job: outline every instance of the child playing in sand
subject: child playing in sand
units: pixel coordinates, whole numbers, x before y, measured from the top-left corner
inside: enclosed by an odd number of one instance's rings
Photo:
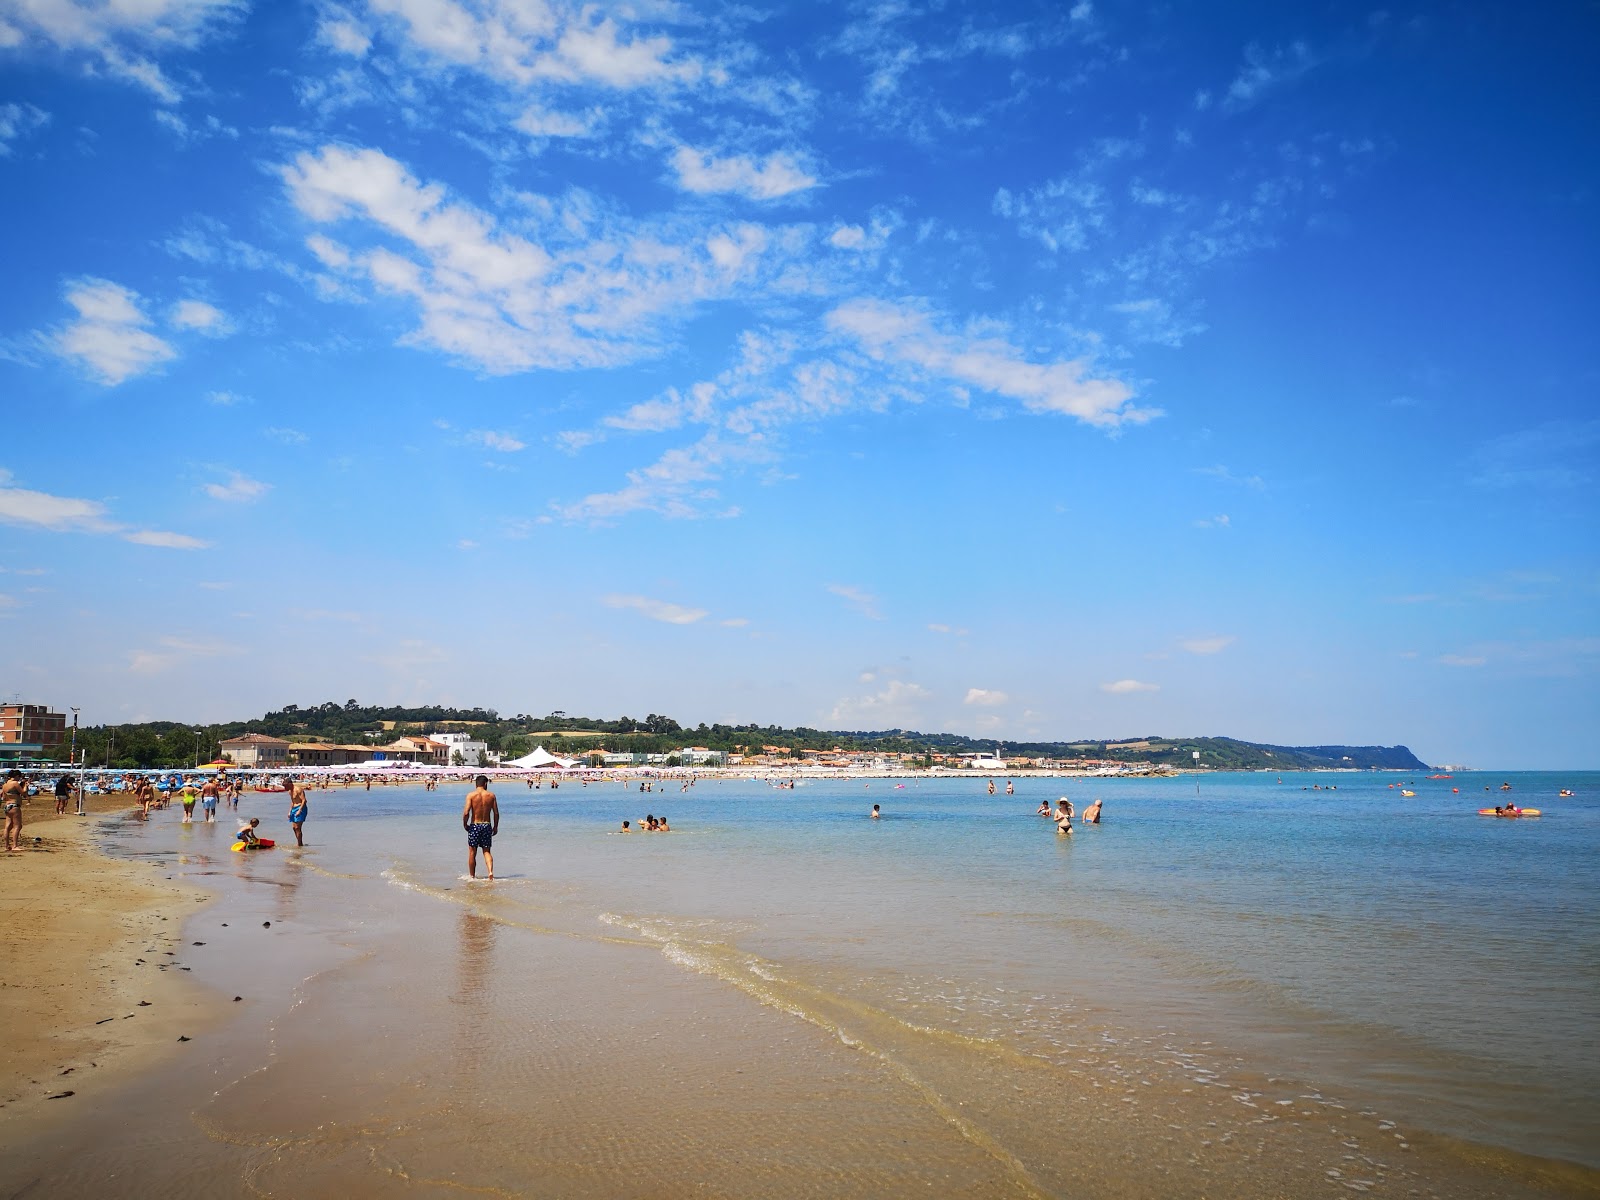
[[[237,835],[237,840],[244,843],[248,847],[253,848],[259,845],[260,840],[255,828],[259,825],[259,818],[251,818],[248,823],[239,829]]]

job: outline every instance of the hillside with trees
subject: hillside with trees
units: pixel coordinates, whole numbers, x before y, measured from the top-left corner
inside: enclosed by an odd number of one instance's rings
[[[842,750],[931,757],[1000,750],[1005,756],[1071,763],[1139,763],[1185,768],[1199,764],[1208,769],[1387,769],[1421,771],[1428,768],[1405,747],[1324,745],[1303,747],[1263,745],[1225,737],[1173,738],[1157,736],[1118,739],[1003,743],[948,733],[925,733],[905,729],[840,731],[756,725],[700,724],[690,728],[663,714],[609,719],[573,716],[559,710],[538,718],[524,713],[506,717],[482,708],[364,706],[354,699],[308,706],[288,705],[256,719],[215,724],[156,722],[79,729],[76,739],[85,764],[128,768],[192,766],[215,757],[220,741],[251,731],[295,741],[382,745],[402,735],[466,731],[485,741],[491,751],[513,759],[540,745],[555,754],[574,755],[599,748],[617,752],[663,754],[691,745],[736,754],[774,753],[799,758],[804,750]],[[58,758],[65,761],[69,747],[62,745]]]

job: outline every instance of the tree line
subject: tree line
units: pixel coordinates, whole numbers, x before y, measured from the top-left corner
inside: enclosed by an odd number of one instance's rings
[[[485,741],[490,751],[509,759],[522,756],[541,743],[551,753],[575,757],[600,747],[612,752],[666,754],[690,744],[732,754],[754,755],[771,746],[796,759],[807,749],[921,756],[1003,751],[1006,756],[1075,761],[1111,761],[1189,767],[1197,750],[1201,766],[1213,769],[1295,769],[1340,767],[1426,770],[1426,766],[1405,747],[1341,746],[1288,747],[1257,744],[1224,737],[1176,739],[1153,735],[1137,739],[1007,742],[901,729],[843,731],[755,724],[699,724],[690,728],[663,714],[609,719],[570,715],[560,709],[543,716],[520,713],[507,717],[490,708],[364,706],[351,699],[306,706],[286,705],[257,719],[210,724],[159,721],[78,729],[79,761],[90,767],[137,768],[191,767],[217,757],[220,741],[253,732],[290,740],[381,745],[401,736],[466,731]],[[54,757],[66,762],[71,745],[64,741]]]

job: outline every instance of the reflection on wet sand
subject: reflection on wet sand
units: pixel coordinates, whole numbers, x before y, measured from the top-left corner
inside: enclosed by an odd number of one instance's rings
[[[480,1083],[494,1051],[491,1022],[491,980],[497,921],[468,909],[462,909],[458,915],[456,939],[457,981],[450,1000],[457,1009],[454,1022],[458,1075],[463,1079],[477,1077]]]

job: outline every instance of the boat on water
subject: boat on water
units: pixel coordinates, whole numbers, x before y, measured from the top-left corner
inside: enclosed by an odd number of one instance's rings
[[[1402,789],[1401,794],[1406,797],[1413,797],[1417,794],[1415,792],[1410,790]]]

